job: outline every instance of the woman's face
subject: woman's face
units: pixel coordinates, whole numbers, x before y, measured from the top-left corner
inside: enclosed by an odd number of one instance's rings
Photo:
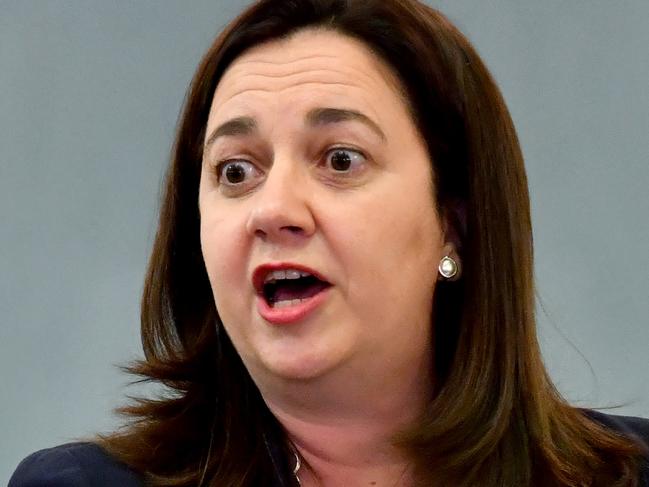
[[[237,59],[226,72],[215,91],[208,123],[199,197],[202,251],[218,312],[232,341],[253,377],[316,378],[347,365],[360,373],[386,373],[431,359],[431,306],[438,262],[446,252],[440,219],[435,208],[430,163],[424,143],[414,126],[393,74],[362,43],[331,31],[303,30],[288,39],[257,46]]]

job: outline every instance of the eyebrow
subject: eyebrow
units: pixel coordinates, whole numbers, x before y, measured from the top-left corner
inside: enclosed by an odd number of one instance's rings
[[[206,148],[213,144],[219,137],[230,136],[243,136],[250,135],[258,131],[257,123],[252,117],[237,117],[223,123],[212,132],[205,144]]]
[[[311,127],[317,127],[350,121],[356,121],[364,124],[376,134],[384,143],[387,139],[379,125],[366,115],[358,111],[350,109],[332,108],[314,108],[308,112],[305,118],[307,125]],[[258,132],[258,126],[255,119],[247,116],[233,118],[225,122],[217,127],[209,136],[205,144],[205,148],[211,146],[218,138],[226,136],[244,136],[253,135]]]
[[[355,121],[363,123],[375,133],[381,140],[385,142],[387,138],[377,123],[364,114],[356,110],[335,108],[316,108],[308,112],[306,117],[307,125],[314,127],[350,121]]]

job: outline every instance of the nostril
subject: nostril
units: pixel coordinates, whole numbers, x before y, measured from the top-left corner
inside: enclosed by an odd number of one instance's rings
[[[301,227],[297,226],[286,226],[282,228],[285,229],[291,232],[292,233],[302,233],[303,231],[303,229]]]
[[[290,226],[283,226],[279,229],[281,233],[282,232],[287,232],[294,235],[301,235],[305,233],[303,228],[299,226]],[[268,238],[268,232],[262,229],[256,229],[254,232],[255,236],[259,238]]]

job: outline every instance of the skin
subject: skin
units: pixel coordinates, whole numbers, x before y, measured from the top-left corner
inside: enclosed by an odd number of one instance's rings
[[[199,196],[202,250],[217,309],[231,339],[272,412],[277,416],[309,467],[300,470],[301,485],[407,485],[412,480],[407,459],[391,444],[393,435],[415,419],[430,398],[433,383],[431,306],[440,258],[454,251],[444,236],[444,223],[435,209],[431,165],[425,146],[415,127],[395,75],[360,42],[329,30],[303,30],[287,39],[256,46],[234,61],[216,88],[209,117]],[[251,275],[259,264],[286,261],[305,265],[321,273],[332,285],[323,304],[300,322],[277,326],[269,324],[258,313]],[[315,108],[339,108],[360,112],[375,123],[374,130],[358,119],[310,125],[304,118]],[[258,128],[249,134],[211,136],[218,127],[235,117],[253,117]],[[225,176],[228,161],[246,174],[242,183],[230,184]],[[340,151],[353,162],[349,171],[337,171],[332,162],[341,158]]]

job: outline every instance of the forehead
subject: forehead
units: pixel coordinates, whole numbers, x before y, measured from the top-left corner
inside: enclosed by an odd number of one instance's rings
[[[309,29],[300,31],[285,39],[276,40],[254,47],[236,59],[224,74],[216,89],[211,108],[210,119],[243,114],[233,112],[254,111],[260,106],[280,108],[289,106],[295,108],[302,102],[320,104],[343,105],[347,108],[357,109],[381,119],[381,112],[405,109],[406,104],[400,82],[388,66],[360,41],[333,31],[320,29]]]

